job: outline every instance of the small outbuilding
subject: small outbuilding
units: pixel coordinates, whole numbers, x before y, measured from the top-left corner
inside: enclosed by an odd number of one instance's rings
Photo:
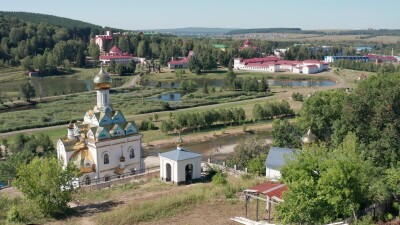
[[[161,180],[174,183],[178,185],[192,182],[201,178],[201,161],[202,155],[197,153],[191,152],[187,150],[183,149],[183,141],[180,135],[177,141],[176,140],[177,148],[178,149],[163,153],[159,153],[160,165],[160,176]]]
[[[286,148],[275,147],[271,147],[265,162],[266,170],[266,177],[270,179],[271,180],[277,180],[281,178],[281,174],[280,170],[282,166],[284,166],[286,157],[292,157],[290,156],[294,153],[292,149]]]

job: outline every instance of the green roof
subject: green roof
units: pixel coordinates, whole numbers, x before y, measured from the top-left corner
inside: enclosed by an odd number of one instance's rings
[[[213,44],[213,47],[218,48],[227,48],[227,46],[223,44]]]

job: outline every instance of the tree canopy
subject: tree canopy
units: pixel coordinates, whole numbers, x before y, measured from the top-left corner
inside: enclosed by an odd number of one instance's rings
[[[77,177],[77,169],[70,165],[63,169],[62,164],[55,158],[34,158],[31,163],[19,167],[17,176],[16,185],[23,194],[29,199],[35,202],[44,214],[53,216],[58,214],[65,213],[68,208],[68,203],[72,198],[71,194],[73,190],[72,185],[68,185],[72,179]]]

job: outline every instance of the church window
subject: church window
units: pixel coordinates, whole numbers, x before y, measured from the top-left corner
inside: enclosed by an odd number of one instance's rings
[[[129,150],[130,159],[134,158],[135,156],[135,155],[133,147],[130,147]]]
[[[85,165],[86,167],[90,167],[90,163],[86,163]]]
[[[106,154],[104,156],[104,164],[109,164],[109,156],[110,155]]]

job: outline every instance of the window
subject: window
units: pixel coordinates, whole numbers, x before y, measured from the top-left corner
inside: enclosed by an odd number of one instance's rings
[[[130,159],[134,158],[135,156],[133,147],[130,147],[129,150]]]
[[[86,163],[85,166],[86,167],[90,167],[91,166],[90,163]]]
[[[109,156],[110,155],[106,154],[104,156],[104,164],[109,164]]]

